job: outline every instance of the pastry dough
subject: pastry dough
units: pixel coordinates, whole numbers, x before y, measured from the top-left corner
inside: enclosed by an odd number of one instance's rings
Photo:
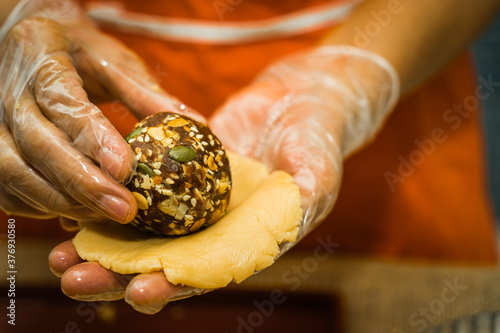
[[[296,239],[302,214],[300,206],[300,193],[291,176],[284,171],[275,171],[268,175],[265,166],[259,162],[233,154],[228,153],[233,181],[233,189],[228,212],[217,224],[196,233],[179,237],[162,237],[145,234],[133,228],[115,223],[86,223],[73,241],[78,254],[85,260],[98,262],[104,267],[123,274],[146,273],[163,270],[170,283],[208,289],[222,288],[232,281],[239,283],[254,273],[271,265],[279,252],[279,244],[287,241],[292,242]]]

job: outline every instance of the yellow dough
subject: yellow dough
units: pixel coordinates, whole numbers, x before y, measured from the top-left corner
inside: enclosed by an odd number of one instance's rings
[[[233,154],[228,153],[231,166],[233,185],[230,204],[226,215],[213,226],[190,235],[178,237],[161,237],[142,233],[134,228],[116,223],[89,223],[82,225],[82,229],[74,238],[73,243],[79,255],[85,260],[98,262],[104,267],[123,274],[146,273],[163,270],[170,283],[209,289],[221,288],[233,281],[239,283],[254,273],[271,265],[279,252],[279,244],[296,239],[302,214],[300,206],[300,193],[291,176],[284,171],[275,171],[269,174],[264,165],[259,162]]]

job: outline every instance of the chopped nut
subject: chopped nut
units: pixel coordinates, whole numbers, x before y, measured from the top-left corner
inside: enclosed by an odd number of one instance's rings
[[[164,213],[173,217],[175,216],[178,208],[178,206],[172,199],[169,199],[162,201],[159,206],[159,209]]]
[[[142,183],[140,187],[144,189],[150,189],[151,187],[151,183],[150,179],[151,179],[148,175],[144,174],[141,174],[142,179]]]
[[[163,126],[157,126],[155,127],[150,127],[147,129],[147,133],[156,140],[160,141],[164,139],[165,137],[165,133],[163,130]]]
[[[189,231],[192,232],[197,230],[201,228],[205,222],[206,219],[201,219],[197,221],[191,225],[191,228],[189,228]]]
[[[147,210],[149,206],[148,203],[147,199],[141,194],[137,192],[132,192],[133,195],[137,203],[139,209],[143,210]]]
[[[217,170],[217,165],[216,165],[212,156],[209,156],[208,160],[207,163],[208,161],[208,166],[210,170],[215,171]]]
[[[188,209],[189,209],[188,206],[182,203],[180,203],[179,207],[176,213],[174,218],[177,220],[182,220],[184,217]]]
[[[170,190],[166,189],[162,189],[161,192],[161,194],[169,196],[172,196],[173,194],[174,193]]]

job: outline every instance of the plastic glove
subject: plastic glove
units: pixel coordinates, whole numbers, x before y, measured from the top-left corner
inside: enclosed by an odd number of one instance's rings
[[[266,69],[252,84],[228,100],[210,120],[210,125],[228,149],[263,161],[270,170],[280,169],[289,172],[293,177],[301,192],[304,215],[297,242],[327,216],[336,200],[341,181],[343,162],[345,158],[371,141],[380,129],[399,97],[399,79],[394,67],[383,58],[365,50],[347,46],[322,46],[290,56]],[[281,252],[294,245],[286,244]]]
[[[371,140],[379,130],[399,97],[399,81],[396,72],[388,62],[379,56],[369,52],[351,47],[339,46],[325,46],[291,56],[271,66],[248,87],[231,98],[218,110],[210,122],[211,127],[227,148],[236,152],[262,160],[271,170],[280,169],[287,171],[293,176],[301,191],[304,216],[297,242],[324,218],[333,207],[340,186],[343,160]],[[123,297],[137,310],[146,313],[155,313],[170,301],[202,293],[207,291],[186,287],[176,287],[167,282],[163,273],[143,274],[137,276],[130,281],[124,277],[117,279],[116,274],[94,263],[72,264],[79,261],[71,243],[65,248],[56,248],[51,255],[51,267],[60,272],[66,271],[62,278],[63,289],[73,298],[82,299],[89,296],[98,301],[114,290],[116,299]],[[92,279],[81,278],[98,274],[103,277],[96,289]],[[294,244],[283,244],[281,254],[290,248]],[[60,259],[65,256],[72,259],[67,264]]]
[[[133,196],[122,184],[127,182],[135,167],[134,155],[121,136],[93,103],[119,99],[140,118],[163,109],[186,111],[183,105],[163,92],[136,55],[117,41],[97,31],[72,1],[24,0],[16,7],[0,30],[0,208],[8,213],[46,219],[59,215],[74,219],[111,219],[124,223],[131,222],[137,209]]]

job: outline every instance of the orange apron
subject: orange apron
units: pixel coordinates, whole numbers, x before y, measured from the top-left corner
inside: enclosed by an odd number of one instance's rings
[[[488,264],[497,262],[496,231],[485,179],[484,147],[475,79],[469,56],[465,55],[456,60],[430,81],[401,102],[376,140],[365,149],[346,161],[344,178],[338,201],[333,211],[323,223],[299,244],[298,248],[311,248],[317,246],[317,237],[341,244],[337,250],[384,256],[442,260]],[[106,28],[104,30],[118,38],[141,56],[166,90],[190,106],[207,116],[230,95],[247,84],[269,63],[289,53],[313,46],[325,32],[326,28],[289,36],[237,44],[213,44],[163,40]],[[272,3],[264,0],[221,1],[168,1],[156,0],[146,2],[129,0],[121,2],[127,11],[151,15],[204,20],[216,24],[235,21],[263,20],[309,8],[319,8],[325,1],[307,1],[291,0]],[[135,120],[127,111],[114,105],[103,105],[102,109],[124,135],[132,128]],[[35,229],[42,233],[48,222],[38,221]],[[486,93],[488,88],[487,83],[480,91]]]

